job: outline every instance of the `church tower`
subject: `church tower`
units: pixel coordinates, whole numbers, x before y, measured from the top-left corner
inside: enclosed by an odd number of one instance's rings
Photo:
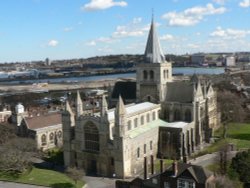
[[[171,63],[167,62],[161,48],[153,18],[152,19],[150,30],[148,37],[145,51],[144,56],[144,63],[138,64],[136,72],[137,81],[136,88],[137,86],[136,92],[138,101],[149,101],[153,102],[158,103],[164,100],[166,91],[166,83],[172,81],[172,67]]]

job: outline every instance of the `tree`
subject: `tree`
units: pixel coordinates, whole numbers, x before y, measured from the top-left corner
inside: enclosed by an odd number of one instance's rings
[[[82,178],[85,174],[83,169],[79,169],[75,167],[68,167],[65,172],[67,175],[75,181],[75,186],[77,183],[77,181],[82,179]]]
[[[25,171],[31,167],[32,163],[32,157],[38,153],[36,148],[35,141],[31,139],[27,138],[20,138],[15,135],[13,130],[9,127],[0,125],[0,135],[1,133],[0,142],[0,171],[5,173],[12,174],[19,174]]]
[[[239,174],[239,178],[243,183],[244,181],[245,186],[247,187],[246,185],[250,186],[250,148],[248,151],[244,151],[236,154],[236,156],[232,159],[232,163],[230,167],[234,170]]]

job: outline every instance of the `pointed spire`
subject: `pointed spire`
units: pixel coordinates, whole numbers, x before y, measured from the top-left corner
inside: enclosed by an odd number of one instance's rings
[[[152,20],[150,29],[149,33],[146,47],[144,55],[147,63],[163,63],[165,61],[165,57],[162,51],[158,37],[155,26],[154,19],[154,14],[152,11]]]
[[[106,115],[107,115],[108,107],[108,106],[105,95],[102,96],[101,110],[101,115],[102,117]]]
[[[117,104],[116,109],[117,114],[122,115],[126,114],[126,111],[124,103],[122,98],[120,94],[119,97],[119,99]]]
[[[73,112],[69,104],[68,100],[67,99],[65,107],[65,111],[70,112],[68,113],[73,114]]]
[[[76,111],[77,117],[81,116],[83,113],[83,106],[79,91],[77,91],[76,104]]]

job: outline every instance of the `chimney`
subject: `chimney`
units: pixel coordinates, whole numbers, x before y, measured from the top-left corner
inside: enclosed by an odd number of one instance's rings
[[[178,164],[176,160],[174,160],[173,164],[172,162],[173,176],[176,177],[178,173]]]

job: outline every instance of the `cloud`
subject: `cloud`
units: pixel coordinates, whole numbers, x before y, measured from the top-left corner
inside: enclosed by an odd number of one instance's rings
[[[174,12],[176,11],[169,12],[163,15],[162,18],[168,20],[168,24],[171,26],[192,26],[197,24],[201,21],[202,21],[204,17],[210,15],[223,14],[226,10],[226,8],[224,7],[215,8],[213,5],[213,4],[210,3],[205,6],[204,7],[200,6],[193,7],[185,10],[182,12]]]
[[[216,30],[211,33],[210,32],[210,36],[215,37],[220,37],[224,39],[230,39],[228,40],[235,39],[243,38],[250,34],[250,30],[246,30],[232,29],[231,28],[225,29],[220,28],[222,27],[217,27]]]
[[[127,2],[123,1],[118,1],[114,2],[113,0],[90,0],[92,1],[88,3],[81,7],[82,10],[89,11],[102,10],[110,8],[114,6],[118,6],[123,7],[127,6]]]
[[[134,18],[133,21],[134,25],[135,24],[141,23],[142,19],[141,17],[137,17],[139,18]]]
[[[93,40],[88,42],[85,44],[88,46],[96,46],[96,42]]]
[[[173,36],[169,34],[166,34],[158,38],[161,40],[167,41],[172,40],[175,38]]]
[[[250,7],[250,0],[244,0],[240,2],[239,5],[239,6],[243,8],[247,8]]]
[[[66,27],[63,29],[65,32],[69,32],[73,30],[73,27]]]
[[[218,4],[223,5],[225,4],[227,0],[214,0],[212,1]]]
[[[56,47],[59,43],[57,40],[50,40],[47,45],[52,47]]]

